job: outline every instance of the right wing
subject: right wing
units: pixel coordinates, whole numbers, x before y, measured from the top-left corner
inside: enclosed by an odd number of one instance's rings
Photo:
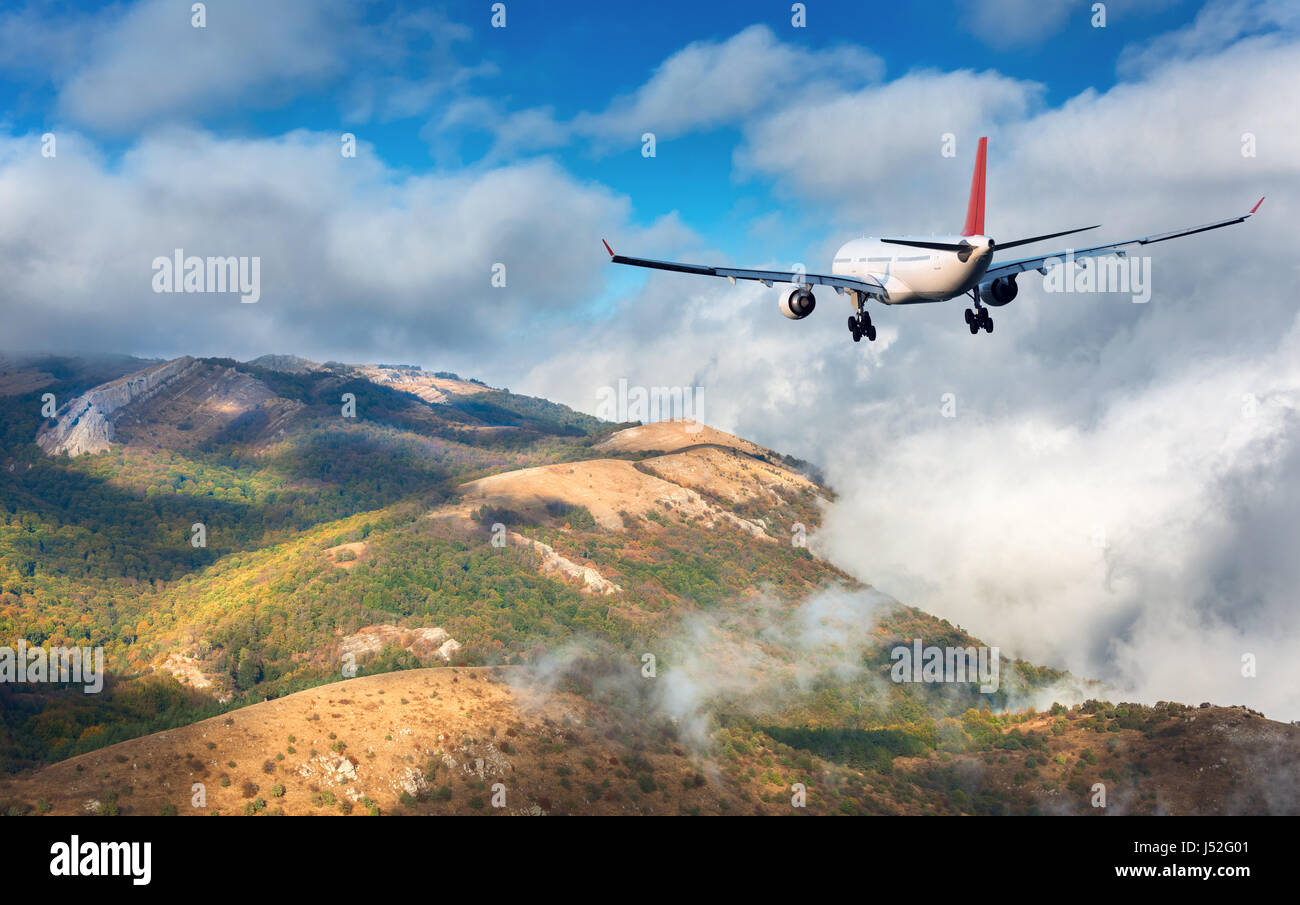
[[[1127,256],[1124,246],[1150,244],[1241,223],[1250,217],[1258,210],[1264,199],[1264,197],[1246,214],[1203,225],[1102,245],[1067,251],[1074,259],[1114,254],[1121,257]],[[1061,259],[1068,253],[1063,251],[990,266],[982,279],[994,279],[1036,269],[1045,274],[1048,259]]]
[[[643,259],[614,254],[606,241],[602,240],[614,263],[678,272],[727,278],[733,283],[737,280],[751,280],[758,281],[769,287],[776,282],[793,283],[805,286],[815,284],[831,286],[839,293],[851,291],[882,300],[888,298],[888,293],[883,283],[873,278],[864,279],[835,275],[730,268]]]

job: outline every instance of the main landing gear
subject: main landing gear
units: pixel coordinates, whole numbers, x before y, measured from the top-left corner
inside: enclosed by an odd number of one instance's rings
[[[989,333],[993,332],[993,322],[986,308],[980,306],[973,310],[968,307],[965,311],[965,319],[972,335],[978,333],[981,328]]]
[[[848,327],[854,342],[859,342],[864,336],[870,341],[875,341],[877,334],[876,329],[872,323],[869,313],[864,309],[860,309],[857,314],[848,317]]]

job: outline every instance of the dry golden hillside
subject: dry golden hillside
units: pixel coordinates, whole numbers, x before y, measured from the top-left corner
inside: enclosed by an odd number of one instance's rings
[[[751,442],[696,421],[674,420],[655,422],[619,431],[594,446],[596,450],[611,453],[649,452],[671,452],[699,445],[714,445],[734,449],[753,456],[771,455],[770,451]]]
[[[375,383],[395,390],[413,395],[431,404],[445,403],[454,395],[473,395],[488,391],[489,387],[464,380],[437,377],[432,374],[372,365],[357,365],[353,368],[359,375]]]
[[[445,667],[361,677],[315,688],[183,727],[114,745],[17,777],[0,779],[0,805],[9,810],[59,814],[514,814],[692,814],[1151,813],[1156,814],[1295,813],[1298,806],[1294,765],[1300,752],[1300,728],[1277,723],[1241,708],[1144,707],[1126,728],[1105,729],[1114,713],[1073,709],[1050,716],[981,717],[996,724],[991,741],[966,751],[934,750],[924,757],[900,756],[875,767],[832,762],[740,724],[694,737],[652,709],[634,714],[594,695],[559,690],[523,669]],[[1092,806],[1097,783],[1106,785],[1106,808]],[[800,783],[806,807],[793,805]]]
[[[687,519],[700,519],[710,526],[719,521],[733,524],[758,536],[762,535],[761,527],[744,521],[711,503],[696,491],[640,470],[634,463],[622,460],[600,459],[523,469],[492,476],[462,486],[462,506],[472,509],[482,506],[507,508],[535,518],[544,518],[548,502],[586,507],[600,526],[610,530],[623,530],[625,514],[640,516],[650,511],[667,511]]]
[[[518,668],[447,668],[396,672],[347,680],[238,710],[229,715],[111,746],[16,778],[0,779],[0,801],[18,801],[55,814],[105,813],[194,815],[211,813],[364,814],[369,812],[546,814],[551,813],[719,813],[742,802],[718,783],[718,768],[695,756],[668,732],[606,725],[601,708],[580,697],[536,685]],[[504,786],[505,808],[489,806],[497,782]],[[203,806],[195,806],[196,783],[202,786]],[[768,810],[778,812],[792,808],[774,804]]]
[[[544,518],[548,505],[584,506],[603,529],[623,530],[625,516],[668,515],[709,526],[727,524],[763,540],[772,539],[762,523],[738,514],[729,507],[747,503],[779,506],[800,498],[805,501],[822,497],[825,491],[802,474],[758,456],[771,455],[760,447],[703,425],[683,422],[660,422],[617,432],[592,448],[607,452],[622,453],[666,449],[670,451],[634,462],[623,459],[597,459],[528,468],[494,475],[461,485],[459,503],[443,510],[464,515],[481,507],[508,509],[534,519]]]
[[[654,475],[668,481],[735,504],[750,501],[767,502],[784,500],[796,495],[808,493],[820,494],[820,488],[805,476],[787,468],[728,449],[710,446],[690,449],[642,460],[640,466]]]

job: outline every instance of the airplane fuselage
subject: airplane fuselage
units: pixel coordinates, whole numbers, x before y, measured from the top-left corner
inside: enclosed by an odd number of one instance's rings
[[[832,269],[834,275],[880,281],[886,288],[889,297],[880,300],[888,305],[940,302],[965,294],[980,282],[992,258],[993,243],[986,235],[913,237],[918,241],[969,245],[969,249],[961,252],[917,248],[885,243],[870,237],[852,240],[841,247],[835,254]]]

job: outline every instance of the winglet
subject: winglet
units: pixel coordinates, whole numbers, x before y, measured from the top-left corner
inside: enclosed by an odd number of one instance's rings
[[[614,253],[607,242],[602,237],[602,242],[604,245],[611,258],[615,256]]]
[[[1254,215],[1262,204],[1264,197],[1261,197],[1259,201],[1255,206],[1251,209],[1250,214]]]
[[[988,137],[980,137],[972,179],[966,219],[961,236],[984,235],[986,151]]]

